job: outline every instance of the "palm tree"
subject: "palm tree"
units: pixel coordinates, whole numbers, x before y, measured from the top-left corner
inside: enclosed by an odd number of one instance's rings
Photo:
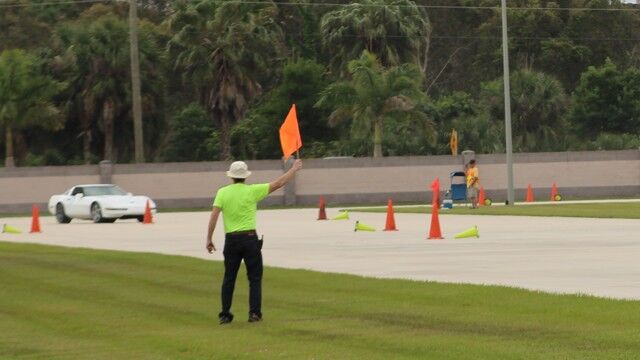
[[[568,102],[564,89],[558,80],[547,74],[530,70],[520,70],[511,74],[511,96],[514,151],[548,151],[555,148],[563,148],[561,141],[567,127],[565,116],[567,110]],[[481,95],[481,102],[486,111],[485,115],[501,124],[504,117],[503,80],[499,79],[482,85]]]
[[[54,47],[60,54],[54,58],[53,68],[57,70],[59,76],[68,78],[72,86],[67,95],[67,107],[74,109],[81,125],[80,135],[83,140],[83,156],[86,163],[91,159],[92,132],[97,122],[104,136],[103,159],[114,160],[114,135],[117,119],[131,117],[129,109],[131,104],[130,89],[130,54],[128,25],[110,12],[94,17],[83,18],[78,22],[59,27],[54,38]],[[156,41],[144,22],[140,28],[139,39],[140,58],[142,77],[143,107],[149,108],[162,99],[162,83],[159,71],[161,67],[160,51],[155,44]]]
[[[92,71],[90,44],[91,37],[84,24],[64,24],[57,28],[53,40],[53,50],[55,54],[51,62],[51,67],[57,78],[67,79],[69,86],[64,97],[66,110],[70,116],[75,115],[80,125],[80,131],[77,137],[82,139],[83,160],[87,165],[91,162],[94,119],[97,105],[94,95],[91,91],[92,85],[96,78]]]
[[[427,14],[412,1],[408,0],[395,0],[391,1],[375,0],[364,0],[341,7],[324,15],[321,22],[321,30],[324,47],[335,53],[331,61],[334,69],[343,69],[345,64],[359,56],[365,50],[376,55],[384,66],[398,65],[405,62],[409,62],[418,65],[424,76],[427,66],[427,59],[430,43],[431,26]]]
[[[321,107],[329,107],[334,109],[329,118],[329,123],[333,125],[346,120],[352,120],[352,136],[357,139],[370,138],[373,132],[373,158],[383,157],[382,143],[383,139],[383,123],[401,119],[408,119],[414,121],[421,128],[433,131],[433,123],[427,118],[426,114],[416,109],[415,105],[421,98],[420,86],[422,78],[420,70],[414,65],[407,64],[385,69],[373,54],[365,50],[359,59],[350,62],[348,68],[352,78],[351,81],[339,81],[328,86],[321,94],[316,106]]]
[[[15,167],[13,143],[13,137],[14,131],[29,127],[37,126],[56,130],[60,128],[62,121],[59,110],[51,103],[52,98],[64,88],[64,84],[56,81],[47,75],[42,74],[38,60],[35,56],[31,55],[20,49],[4,50],[0,55],[0,124],[5,130],[6,142],[5,167]]]
[[[231,125],[244,116],[250,102],[260,95],[262,90],[259,80],[273,65],[274,59],[281,49],[282,39],[282,31],[274,20],[278,9],[272,1],[248,4],[241,2],[221,2],[213,0],[202,0],[197,2],[177,3],[174,14],[168,21],[168,26],[175,34],[169,42],[168,51],[176,69],[184,71],[184,81],[196,89],[198,99],[208,112],[219,129],[221,138],[221,158],[226,160],[231,158]]]
[[[130,58],[128,40],[128,29],[125,22],[113,16],[103,16],[89,27],[90,40],[89,49],[92,55],[92,72],[94,78],[87,88],[87,92],[91,94],[94,98],[99,100],[101,122],[104,135],[104,153],[103,158],[107,160],[114,160],[113,152],[115,117],[123,105],[123,100],[129,97],[130,88],[128,80],[129,76],[129,64]]]

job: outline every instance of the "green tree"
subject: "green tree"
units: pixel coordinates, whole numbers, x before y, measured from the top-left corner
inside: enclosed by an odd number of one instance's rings
[[[495,153],[504,151],[504,133],[503,122],[492,119],[488,116],[481,105],[470,94],[462,92],[455,92],[451,94],[442,96],[435,100],[424,104],[423,108],[434,120],[437,125],[437,140],[427,153],[444,154],[451,154],[450,143],[450,137],[452,129],[456,129],[458,136],[458,145],[459,151],[468,150],[473,150],[479,153]]]
[[[348,66],[352,79],[348,81],[339,81],[328,86],[322,93],[316,105],[322,108],[330,108],[334,110],[329,117],[329,123],[334,125],[346,120],[351,120],[351,132],[353,139],[373,139],[373,157],[378,158],[383,156],[383,125],[388,122],[400,122],[406,119],[412,121],[414,126],[412,132],[415,136],[422,134],[433,135],[433,124],[426,114],[416,108],[416,104],[422,99],[420,88],[422,77],[418,66],[407,64],[386,69],[381,65],[375,55],[365,50],[359,59],[351,61]],[[430,137],[424,136],[425,141]]]
[[[541,41],[540,67],[542,70],[557,77],[567,89],[573,89],[578,81],[582,72],[586,69],[590,60],[591,52],[587,46],[577,44],[572,40],[565,37],[550,39]]]
[[[640,129],[640,71],[632,67],[622,73],[611,60],[607,60],[601,67],[590,67],[583,73],[572,98],[573,102],[571,117],[574,124],[583,134],[593,137],[603,132],[618,133],[637,133]]]
[[[165,160],[172,161],[198,161],[213,160],[218,156],[216,144],[212,144],[211,140],[215,138],[215,130],[212,123],[209,120],[206,111],[199,104],[195,103],[187,106],[172,118],[170,126],[170,134],[165,152]]]
[[[131,101],[129,30],[127,23],[112,13],[110,9],[101,5],[96,5],[87,11],[79,21],[60,25],[55,34],[53,44],[56,53],[51,65],[58,77],[68,79],[71,85],[66,94],[66,105],[70,113],[76,116],[80,125],[78,136],[83,139],[83,159],[88,163],[93,157],[91,153],[93,139],[92,134],[96,127],[104,134],[103,149],[103,159],[116,160],[116,149],[119,140],[120,148],[129,146],[131,134],[127,129],[125,120],[131,119],[130,109]],[[142,79],[143,112],[145,116],[145,130],[149,128],[149,122],[161,118],[160,107],[164,98],[163,60],[153,25],[142,21],[139,33],[139,45]],[[113,137],[116,132],[120,135],[118,141]]]
[[[579,11],[572,14],[564,31],[564,35],[575,39],[575,44],[589,47],[591,54],[588,64],[595,65],[602,64],[608,57],[619,64],[628,64],[631,54],[637,45],[637,36],[640,32],[640,18],[637,11],[616,11],[632,5],[624,3],[620,0],[589,0],[584,2],[584,7],[594,9],[611,9],[615,11]]]
[[[211,0],[204,0],[195,2],[176,2],[174,13],[167,23],[169,28],[175,33],[168,45],[168,51],[177,70],[184,70],[184,81],[189,82],[196,90],[198,97],[219,129],[221,140],[221,158],[226,160],[231,158],[231,129],[233,124],[243,118],[251,102],[261,94],[262,88],[260,81],[272,66],[281,50],[282,32],[274,20],[278,10],[272,1],[256,3],[230,2],[222,2]]]
[[[391,1],[373,0],[365,0],[343,6],[324,15],[321,22],[322,41],[325,47],[335,54],[331,61],[333,68],[342,70],[348,62],[359,57],[364,50],[376,55],[384,66],[398,65],[407,62],[415,64],[425,73],[427,66],[427,59],[430,43],[431,26],[426,12],[416,6],[415,2],[408,0],[395,0]]]
[[[5,167],[15,167],[13,143],[14,132],[25,128],[37,126],[55,130],[60,128],[62,119],[59,109],[53,105],[52,98],[63,89],[64,85],[41,72],[41,65],[36,57],[27,53],[23,50],[4,50],[0,55],[0,125],[5,129]]]
[[[277,158],[281,156],[281,150],[278,135],[278,130],[292,104],[296,104],[300,129],[305,147],[304,153],[307,157],[307,149],[315,142],[326,142],[334,139],[335,131],[328,127],[326,120],[327,112],[314,108],[321,92],[328,84],[324,74],[324,67],[313,60],[300,59],[288,62],[283,69],[281,82],[263,97],[259,103],[233,128],[233,135],[234,155],[243,158]]]
[[[511,75],[511,95],[513,142],[515,151],[545,151],[562,148],[564,136],[566,132],[565,115],[568,103],[567,98],[560,82],[552,76],[539,72],[528,70],[518,70]],[[498,79],[482,85],[480,101],[486,112],[480,116],[486,116],[497,123],[501,123],[504,115],[503,80]]]
[[[509,2],[508,18],[509,44],[509,54],[514,68],[539,69],[543,53],[542,49],[544,42],[552,40],[561,35],[564,25],[561,15],[564,12],[560,10],[555,2],[546,0],[515,0]],[[474,32],[483,38],[477,41],[483,45],[477,48],[476,54],[472,54],[474,71],[485,75],[479,81],[486,81],[499,76],[502,72],[502,44],[500,35],[502,23],[500,10],[498,6],[489,16]],[[485,1],[484,5],[493,5],[491,1]]]
[[[535,9],[523,9],[513,10],[509,12],[509,39],[510,52],[516,65],[521,68],[534,68],[542,54],[542,39],[558,37],[563,29],[563,23],[560,16],[561,11],[557,7],[555,3],[544,0],[534,0],[532,1],[521,1],[518,5],[522,7],[547,7],[543,10]],[[496,12],[496,23],[497,27],[501,26],[499,12]]]
[[[55,25],[69,19],[76,17],[82,9],[89,5],[83,4],[75,4],[67,2],[51,2],[43,6],[42,1],[32,0],[16,0],[9,3],[5,1],[1,2],[0,15],[0,51],[5,49],[20,48],[29,50],[33,50],[48,46],[51,33]]]

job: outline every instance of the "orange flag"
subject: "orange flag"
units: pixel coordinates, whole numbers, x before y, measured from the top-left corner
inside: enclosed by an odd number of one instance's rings
[[[285,120],[280,128],[279,133],[282,150],[285,160],[289,158],[294,153],[298,151],[302,147],[302,143],[299,129],[295,104],[293,104]]]

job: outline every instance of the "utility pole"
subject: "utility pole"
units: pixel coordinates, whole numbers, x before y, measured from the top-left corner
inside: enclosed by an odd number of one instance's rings
[[[510,77],[508,44],[507,21],[507,7],[506,0],[501,0],[502,24],[502,37],[503,59],[504,96],[505,122],[506,154],[507,176],[507,205],[514,205],[514,192],[512,148],[512,137],[511,114],[510,89]]]
[[[131,68],[132,92],[133,119],[134,125],[135,163],[144,163],[143,135],[141,97],[140,71],[139,62],[138,29],[137,0],[129,0],[129,18],[130,40]]]

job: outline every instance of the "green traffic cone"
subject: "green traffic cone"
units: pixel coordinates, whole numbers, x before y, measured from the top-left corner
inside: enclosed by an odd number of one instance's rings
[[[363,231],[374,232],[376,231],[373,227],[363,224],[356,220],[355,229],[354,231]]]
[[[21,234],[21,232],[18,228],[5,224],[3,225],[2,233]]]
[[[342,211],[336,216],[331,220],[348,220],[349,218],[349,216],[348,211]]]
[[[479,238],[478,226],[474,226],[466,230],[455,235],[456,240],[457,239],[473,237]]]

